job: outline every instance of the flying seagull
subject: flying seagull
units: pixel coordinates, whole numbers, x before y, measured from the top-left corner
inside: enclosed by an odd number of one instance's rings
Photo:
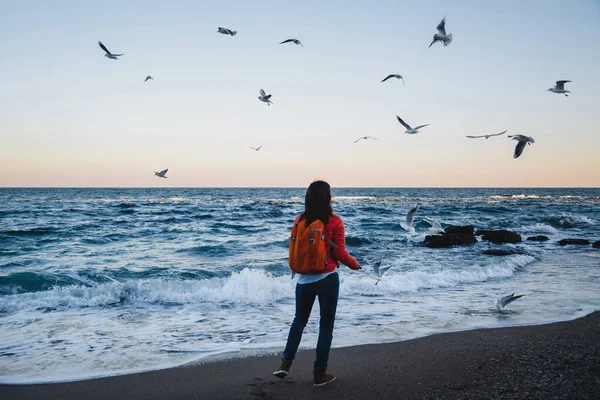
[[[266,94],[263,89],[260,89],[258,99],[268,104],[268,105],[272,104],[271,100],[270,99],[272,95],[271,94],[267,95]]]
[[[149,75],[145,78],[144,82],[148,81],[149,80],[153,80],[153,78]]]
[[[284,44],[287,43],[292,42],[297,45],[302,45],[300,46],[304,47],[302,43],[298,39],[292,38],[293,39],[288,39],[281,42],[280,43],[280,44]]]
[[[376,286],[381,279],[384,273],[391,268],[391,265],[388,265],[382,266],[382,261],[380,260],[376,262],[375,262],[373,266],[373,272],[377,280],[375,284]]]
[[[564,87],[565,83],[572,82],[569,80],[559,80],[561,81],[556,81],[556,83],[555,87],[553,87],[547,90],[548,91],[559,94],[563,94],[568,97],[567,93],[571,93],[570,92],[569,90],[565,90]]]
[[[406,129],[405,133],[408,134],[417,134],[419,131],[419,129],[429,125],[430,124],[428,124],[417,126],[414,128],[413,128],[406,123],[398,116],[396,116],[398,120]]]
[[[515,148],[514,155],[512,156],[516,159],[517,158],[522,154],[526,144],[530,144],[535,143],[534,138],[523,135],[510,135],[506,136],[513,139],[511,140],[517,140],[518,142]]]
[[[424,217],[424,220],[430,224],[431,225],[430,231],[431,231],[436,234],[445,233],[445,231],[442,227],[440,223],[438,221],[428,217]]]
[[[252,149],[256,151],[261,151],[259,150],[263,147],[261,146],[260,146],[256,148],[254,147],[249,147]]]
[[[446,34],[445,26],[446,20],[445,16],[437,27],[438,33],[433,36],[433,39],[429,47],[429,48],[435,43],[439,41],[443,42],[444,46],[448,46],[452,41],[452,34]]]
[[[108,59],[118,60],[118,57],[122,56],[124,54],[114,54],[109,51],[103,44],[101,41],[98,41],[99,46],[106,52],[105,57],[110,58]]]
[[[500,133],[484,135],[472,136],[468,135],[465,137],[472,139],[481,138],[485,137],[484,138],[488,139],[489,137],[498,136],[502,135],[507,132],[506,130]]]
[[[405,221],[400,223],[401,227],[407,232],[414,231],[413,225],[414,219],[414,215],[415,215],[418,208],[419,208],[420,204],[418,204],[414,207],[407,213]]]
[[[237,31],[233,31],[229,29],[221,27],[218,27],[218,31],[216,32],[223,34],[234,36],[237,34]]]
[[[354,141],[353,143],[357,143],[359,141],[364,139],[365,140],[369,139],[378,140],[377,138],[369,136],[363,136],[365,137],[361,137]]]
[[[515,296],[514,292],[513,294],[503,296],[497,299],[496,303],[496,307],[500,312],[510,303],[524,296],[525,295],[519,295]]]
[[[155,176],[162,178],[165,178],[166,180],[167,176],[166,178],[166,174],[168,170],[169,169],[166,169],[159,172],[155,172],[155,174],[154,172]]]
[[[391,78],[395,78],[400,79],[402,80],[404,87],[405,85],[405,84],[402,76],[398,74],[391,74],[389,75],[380,82],[384,82]]]

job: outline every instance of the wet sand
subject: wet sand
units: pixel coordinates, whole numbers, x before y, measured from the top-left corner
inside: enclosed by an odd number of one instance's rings
[[[313,351],[304,351],[299,353],[288,378],[281,380],[272,376],[272,371],[279,366],[279,356],[250,357],[142,373],[65,383],[30,385],[0,385],[0,399],[273,399],[600,399],[600,311],[576,320],[545,325],[508,328],[484,329],[435,335],[403,342],[332,349],[328,371],[336,375],[336,381],[323,387],[312,387],[312,373]]]

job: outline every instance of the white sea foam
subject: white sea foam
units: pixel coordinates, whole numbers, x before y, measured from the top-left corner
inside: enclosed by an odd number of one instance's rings
[[[268,306],[286,298],[293,298],[295,281],[286,276],[277,277],[258,269],[247,268],[226,278],[216,278],[191,281],[156,279],[131,280],[124,283],[118,282],[103,283],[93,287],[79,286],[58,287],[47,291],[0,296],[0,313],[10,313],[22,310],[62,310],[82,308],[98,308],[109,307],[125,303],[172,304],[197,304],[201,303]],[[417,291],[423,289],[450,287],[465,283],[479,282],[495,278],[511,276],[516,269],[535,261],[534,257],[527,255],[514,255],[497,263],[485,266],[472,266],[460,269],[441,269],[437,271],[412,271],[395,275],[392,269],[386,278],[386,283],[380,286],[387,294]],[[344,275],[343,295],[368,294],[373,293],[373,280],[362,274]]]
[[[524,226],[518,229],[521,231],[529,233],[544,234],[552,234],[550,235],[558,234],[559,230],[554,227],[553,226],[541,223],[535,223],[537,224]]]
[[[353,275],[345,276],[343,280],[342,295],[351,295],[360,294],[365,295],[384,294],[389,295],[407,292],[413,292],[425,289],[431,289],[455,287],[461,284],[487,281],[491,279],[510,277],[517,270],[536,261],[534,257],[527,255],[514,255],[492,264],[462,269],[441,269],[437,271],[415,271],[394,273],[394,265],[388,272],[380,284],[375,287],[374,281],[370,276],[362,275]]]
[[[583,215],[574,214],[566,213],[562,213],[558,215],[546,219],[549,223],[558,227],[564,227],[566,228],[578,226],[595,225],[597,221],[587,216]]]

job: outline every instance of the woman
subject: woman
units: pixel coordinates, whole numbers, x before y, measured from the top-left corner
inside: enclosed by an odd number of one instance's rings
[[[342,219],[338,216],[334,215],[331,203],[331,194],[330,185],[323,181],[315,181],[308,187],[305,198],[305,211],[294,222],[294,226],[305,219],[305,227],[319,219],[325,225],[324,234],[328,240],[326,247],[329,255],[331,254],[322,273],[312,274],[301,274],[298,280],[295,293],[296,303],[295,317],[290,329],[280,368],[272,374],[282,379],[287,376],[299,346],[304,328],[308,321],[315,298],[319,298],[320,312],[319,334],[316,350],[316,358],[313,369],[315,386],[321,386],[334,381],[336,376],[326,373],[327,365],[333,334],[333,329],[339,291],[339,278],[336,268],[341,262],[354,270],[362,269],[358,261],[347,253],[345,246],[345,233]]]

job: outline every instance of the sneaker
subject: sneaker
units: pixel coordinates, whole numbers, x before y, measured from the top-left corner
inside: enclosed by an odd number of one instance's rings
[[[278,370],[274,371],[273,375],[279,378],[284,378],[289,375],[289,371],[293,362],[293,360],[287,360],[283,358],[281,360],[281,365]]]
[[[314,374],[313,386],[323,386],[334,381],[336,379],[334,375],[327,374],[326,372],[319,372]]]

